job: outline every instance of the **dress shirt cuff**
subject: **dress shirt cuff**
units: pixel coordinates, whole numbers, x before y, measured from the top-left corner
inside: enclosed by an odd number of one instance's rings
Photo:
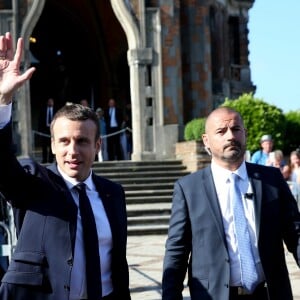
[[[12,103],[11,103],[7,105],[0,105],[0,129],[4,128],[7,123],[9,123],[9,122],[11,118],[12,107]]]

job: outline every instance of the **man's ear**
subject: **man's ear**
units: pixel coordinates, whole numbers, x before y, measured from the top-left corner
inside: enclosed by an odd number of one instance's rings
[[[208,139],[207,134],[202,134],[202,140],[204,144],[205,147],[204,147],[206,151],[209,155],[211,155],[210,146],[209,148],[209,143]]]
[[[205,146],[205,149],[207,153],[211,156],[212,155],[210,150],[211,149]]]
[[[96,152],[98,153],[99,152],[101,148],[102,140],[100,137],[96,142]]]
[[[56,154],[55,147],[55,143],[53,138],[51,138],[51,148],[52,154],[56,155],[54,154]]]
[[[203,142],[206,147],[209,146],[208,143],[208,139],[207,134],[203,133],[205,134],[202,134],[202,140]]]

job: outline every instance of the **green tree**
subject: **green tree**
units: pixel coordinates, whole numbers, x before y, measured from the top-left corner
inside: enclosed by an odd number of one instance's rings
[[[285,154],[289,154],[292,151],[300,147],[300,110],[296,110],[298,111],[291,111],[285,114],[286,122],[286,129],[284,139],[284,144],[283,151]]]
[[[261,99],[255,98],[252,93],[246,93],[235,99],[230,99],[226,98],[224,102],[221,106],[227,106],[239,111],[244,121],[245,128],[247,129],[247,149],[252,153],[260,147],[260,139],[262,135],[267,134],[271,134],[274,140],[274,144],[276,149],[282,149],[284,144],[285,133],[286,125],[286,120],[282,110],[273,105],[268,104]]]

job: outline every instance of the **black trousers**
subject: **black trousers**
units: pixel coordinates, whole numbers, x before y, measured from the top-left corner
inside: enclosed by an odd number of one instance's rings
[[[120,134],[121,133],[115,133],[121,130],[117,127],[113,128],[107,128],[107,133],[112,135],[107,137],[107,145],[108,159],[112,161],[113,160],[122,160],[123,158],[121,149]]]

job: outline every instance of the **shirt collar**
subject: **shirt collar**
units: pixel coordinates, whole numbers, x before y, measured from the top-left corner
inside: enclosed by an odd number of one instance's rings
[[[60,167],[57,165],[58,170],[61,175],[63,178],[66,184],[70,190],[76,185],[80,182],[75,179],[70,177],[62,171]],[[86,180],[81,183],[85,183],[86,187],[90,190],[94,190],[94,184],[92,178],[92,171],[90,171],[90,173]]]
[[[245,161],[243,161],[239,168],[233,172],[220,166],[212,160],[211,165],[212,173],[219,178],[224,178],[226,181],[228,177],[229,179],[230,174],[233,173],[237,174],[242,180],[246,180],[248,178],[247,173]]]

